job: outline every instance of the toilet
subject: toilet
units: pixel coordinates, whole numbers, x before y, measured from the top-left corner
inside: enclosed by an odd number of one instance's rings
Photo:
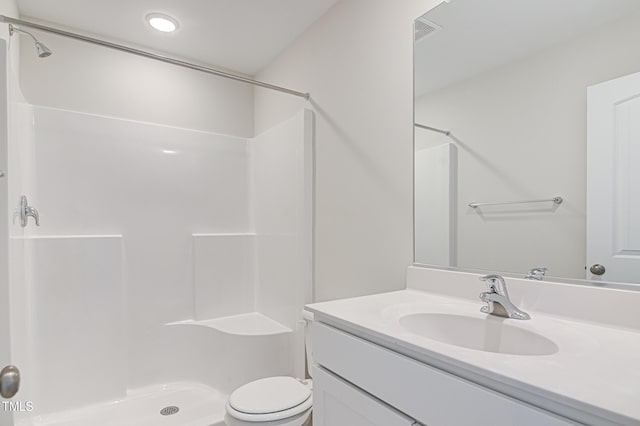
[[[313,386],[311,378],[304,380],[286,376],[278,376],[260,379],[246,384],[232,392],[226,404],[226,410],[225,423],[229,426],[302,426],[310,424],[313,398],[312,393]],[[305,328],[305,349],[307,364],[311,365],[311,353],[307,330],[308,330],[308,323],[314,319],[310,313],[305,312],[304,317],[307,324]]]
[[[301,380],[290,377],[270,377],[251,382],[242,386],[234,391],[229,398],[226,405],[226,416],[225,420],[228,426],[303,426],[310,420],[312,408],[312,380]]]

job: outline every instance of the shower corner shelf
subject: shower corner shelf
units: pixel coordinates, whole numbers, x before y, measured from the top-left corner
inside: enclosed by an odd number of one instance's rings
[[[268,317],[258,312],[251,312],[242,314],[211,319],[205,320],[190,320],[174,322],[166,324],[168,326],[173,326],[177,325],[181,326],[188,325],[192,325],[211,328],[226,334],[246,336],[261,336],[291,333],[291,329]]]

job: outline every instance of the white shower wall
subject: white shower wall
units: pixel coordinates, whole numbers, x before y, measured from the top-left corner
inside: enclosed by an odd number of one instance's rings
[[[274,374],[293,374],[301,370],[300,309],[311,297],[311,112],[305,111],[253,139],[23,104],[14,104],[16,123],[30,123],[14,136],[15,161],[20,163],[20,189],[41,215],[41,227],[28,224],[25,237],[14,235],[12,246],[18,256],[24,246],[24,275],[14,274],[12,303],[25,309],[15,309],[13,323],[16,331],[14,357],[24,372],[23,398],[33,400],[37,415],[125,397],[128,390],[157,383],[188,381],[203,383],[226,393],[243,382]],[[68,391],[55,391],[62,381],[69,383]]]
[[[313,176],[312,165],[313,115],[311,111],[305,110],[288,120],[255,137],[251,144],[251,169],[253,176],[251,196],[254,228],[257,235],[257,262],[258,280],[256,306],[259,311],[292,328],[300,317],[299,300],[312,301],[312,238]],[[299,293],[292,295],[291,288],[297,288]],[[304,135],[305,143],[300,143],[300,135]]]
[[[130,328],[133,332],[148,325],[193,318],[193,289],[183,285],[193,281],[193,249],[192,234],[245,232],[250,229],[248,190],[249,184],[248,143],[246,139],[45,108],[34,107],[34,186],[29,194],[29,202],[40,211],[43,226],[29,229],[39,235],[126,235],[125,278],[128,284],[127,301],[134,309],[130,310]]]

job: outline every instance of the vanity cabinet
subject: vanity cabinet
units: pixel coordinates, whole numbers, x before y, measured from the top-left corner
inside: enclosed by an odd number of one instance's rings
[[[313,355],[316,364],[314,379],[314,422],[315,426],[378,425],[390,426],[401,425],[450,426],[474,425],[481,426],[575,426],[577,423],[443,371],[321,322],[314,322],[312,326]]]

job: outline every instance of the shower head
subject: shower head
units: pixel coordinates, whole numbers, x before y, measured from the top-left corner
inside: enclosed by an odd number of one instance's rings
[[[37,51],[38,55],[40,58],[44,58],[49,56],[53,53],[52,52],[47,46],[42,43],[38,41],[37,40],[35,44]]]
[[[48,47],[41,42],[36,39],[31,33],[16,27],[9,23],[9,32],[11,37],[14,32],[28,35],[34,40],[38,56],[38,57],[43,58],[50,56],[52,52]]]

